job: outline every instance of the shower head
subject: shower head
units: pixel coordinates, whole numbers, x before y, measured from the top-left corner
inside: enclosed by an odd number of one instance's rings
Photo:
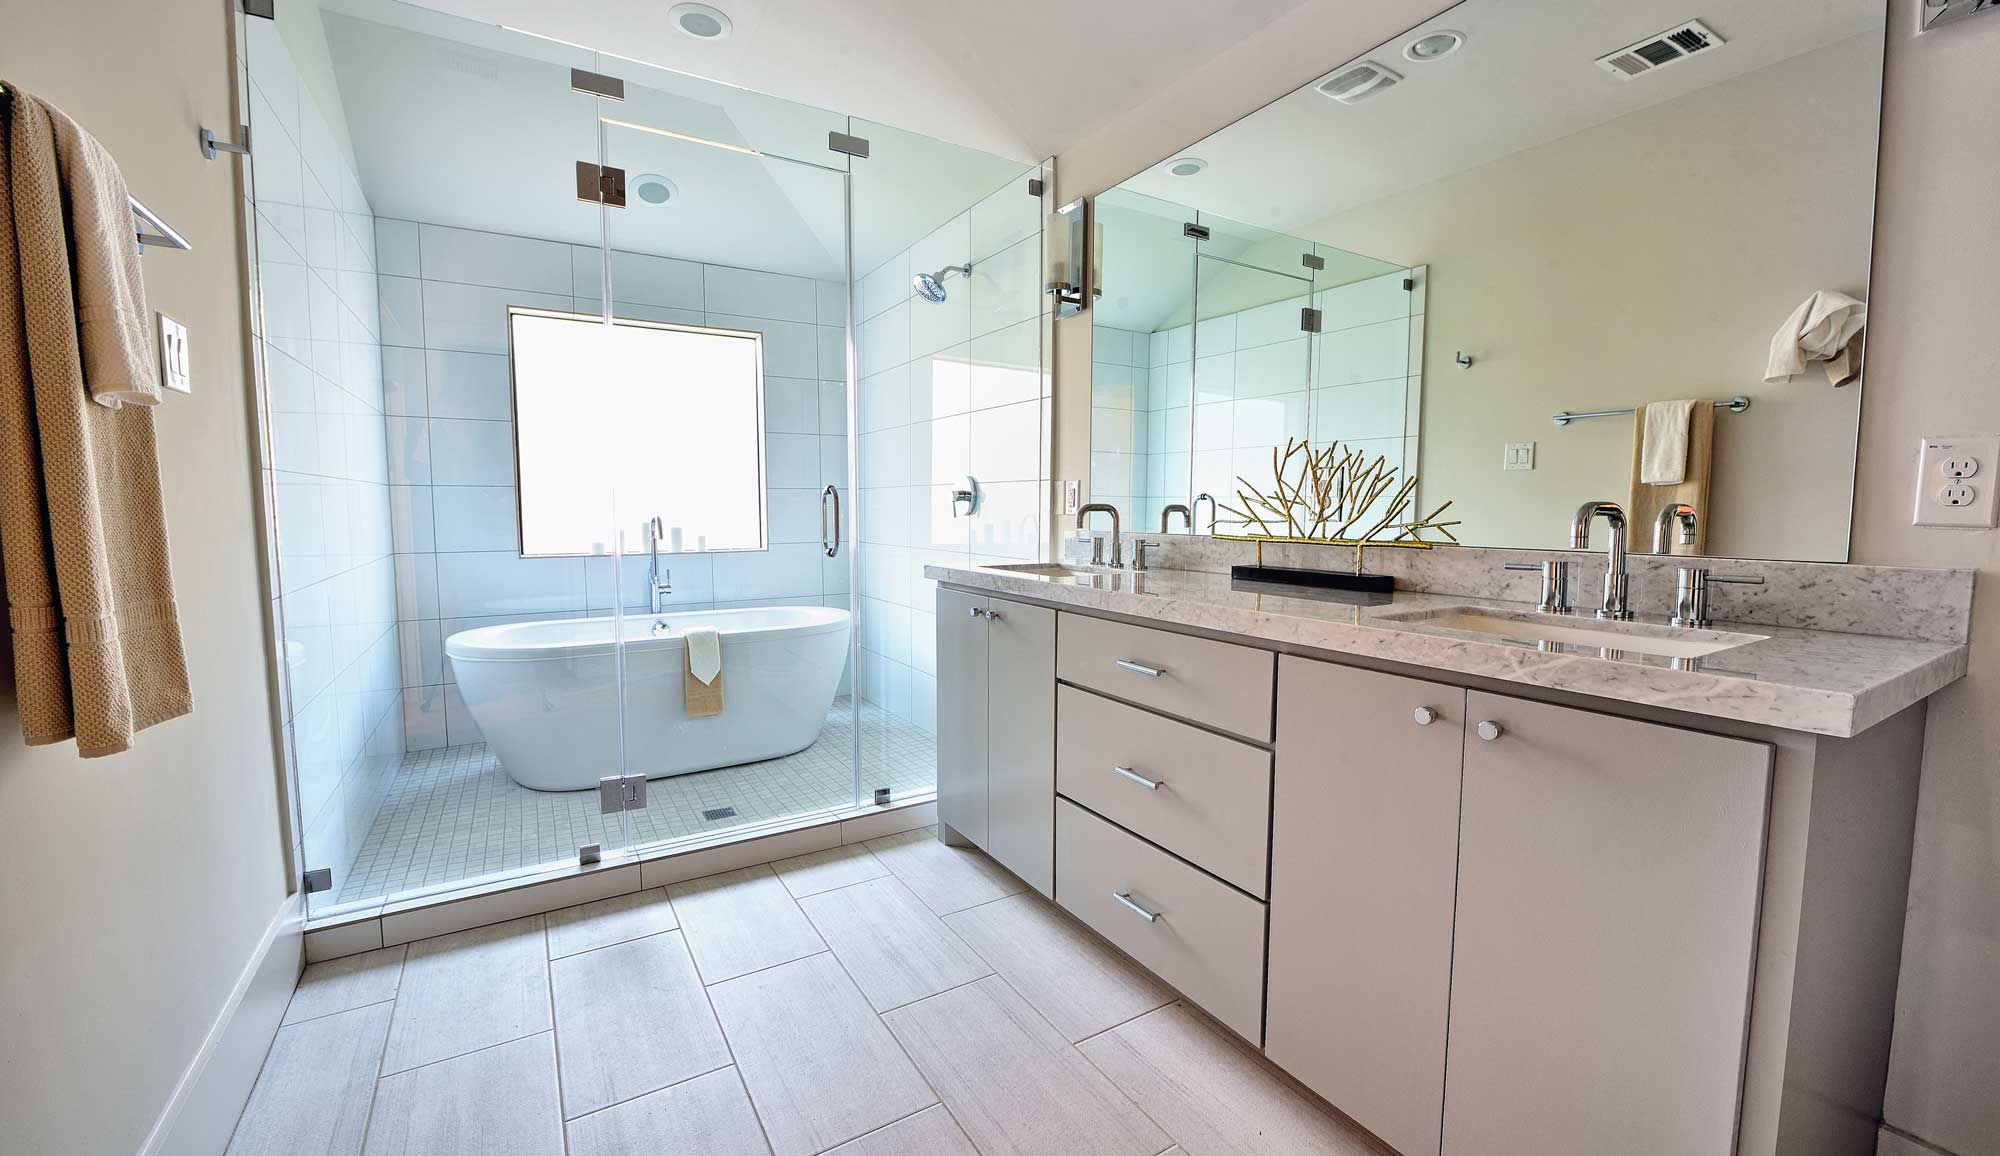
[[[917,294],[930,303],[942,303],[948,298],[943,283],[944,279],[953,272],[969,277],[971,266],[950,265],[931,273],[919,273],[912,278],[912,284]]]

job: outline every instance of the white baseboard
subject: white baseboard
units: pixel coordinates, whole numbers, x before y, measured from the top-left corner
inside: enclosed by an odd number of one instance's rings
[[[303,967],[303,895],[294,894],[280,907],[234,985],[229,996],[139,1152],[139,1156],[222,1156],[253,1087]]]

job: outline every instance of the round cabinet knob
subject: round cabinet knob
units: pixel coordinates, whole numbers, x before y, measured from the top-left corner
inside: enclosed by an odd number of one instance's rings
[[[1433,708],[1428,706],[1419,706],[1413,712],[1414,721],[1420,726],[1430,726],[1439,718],[1438,712]]]
[[[989,622],[997,622],[1003,620],[1002,612],[990,609],[985,612],[985,616]]]
[[[1501,723],[1491,720],[1483,720],[1477,724],[1476,732],[1482,740],[1490,742],[1498,740],[1505,733],[1505,729]]]

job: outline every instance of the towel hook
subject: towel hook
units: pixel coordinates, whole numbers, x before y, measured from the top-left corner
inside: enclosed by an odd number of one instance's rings
[[[1461,369],[1469,369],[1474,363],[1474,359],[1461,351],[1456,352],[1455,359],[1457,366]]]

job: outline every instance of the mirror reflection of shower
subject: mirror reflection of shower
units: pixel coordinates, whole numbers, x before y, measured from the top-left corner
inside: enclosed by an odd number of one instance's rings
[[[969,278],[972,266],[968,265],[949,265],[935,272],[929,273],[920,273],[912,277],[912,284],[918,296],[931,303],[942,303],[948,298],[943,282],[950,274],[955,273]]]

